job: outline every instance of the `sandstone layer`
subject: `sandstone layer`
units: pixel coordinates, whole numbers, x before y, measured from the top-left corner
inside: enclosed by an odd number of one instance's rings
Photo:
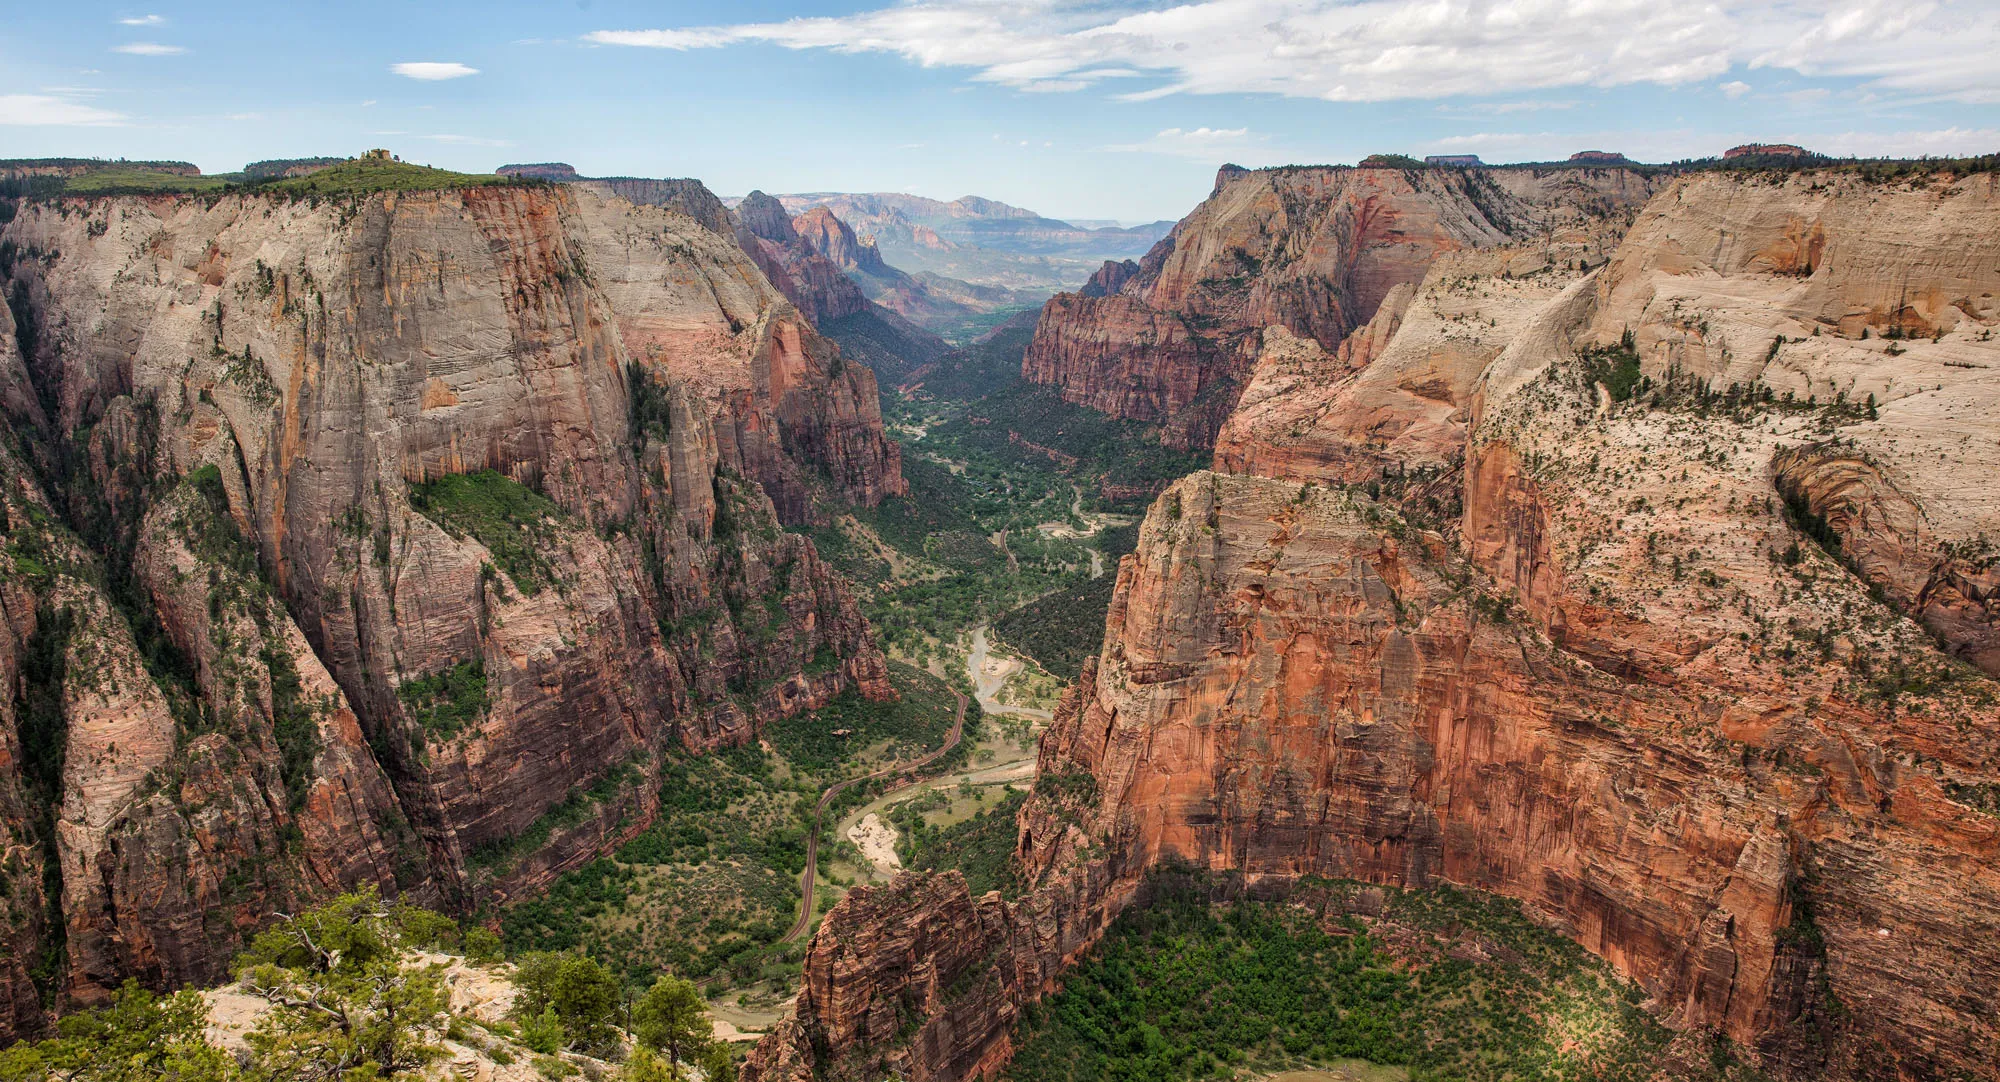
[[[1657,174],[1623,169],[1428,169],[1297,167],[1251,171],[1225,166],[1209,199],[1176,226],[1129,275],[1111,264],[1082,293],[1058,295],[1049,302],[1022,364],[1024,378],[1060,387],[1065,399],[1115,416],[1157,423],[1176,447],[1208,447],[1231,411],[1266,327],[1280,326],[1329,350],[1370,320],[1395,288],[1417,285],[1440,253],[1531,242],[1552,262],[1599,261],[1634,211],[1663,183]]]
[[[959,901],[948,882],[911,876],[833,916],[812,948],[799,1020],[757,1050],[758,1077],[797,1078],[800,1063],[843,1078],[889,1063],[920,1079],[988,1078],[1009,1047],[1011,1020],[1161,862],[1189,862],[1275,890],[1308,874],[1417,886],[1444,880],[1507,895],[1632,978],[1673,1025],[1726,1034],[1777,1076],[1801,1079],[1995,1077],[2000,1035],[1988,1006],[2000,992],[2000,688],[1989,673],[2000,496],[1984,481],[2000,463],[1996,178],[1936,176],[1887,188],[1841,172],[1776,177],[1689,174],[1647,205],[1609,262],[1528,261],[1500,249],[1434,272],[1333,348],[1274,327],[1212,471],[1183,479],[1157,499],[1120,571],[1104,642],[1041,741],[1041,781],[1018,821],[1023,900]],[[990,935],[1002,997],[896,998],[932,973],[965,973],[959,934],[927,939],[918,929],[965,924],[968,903],[1005,928],[1069,929],[1056,939]],[[896,1039],[866,1020],[893,1001],[908,1007]]]
[[[883,436],[872,372],[842,359],[727,236],[675,210],[635,205],[584,186],[497,187],[294,202],[272,197],[162,197],[22,203],[0,237],[9,306],[0,347],[0,396],[15,434],[4,469],[12,570],[0,590],[12,700],[0,768],[11,948],[0,981],[0,1037],[40,1025],[41,1002],[91,1001],[129,975],[157,984],[211,978],[264,913],[363,882],[451,906],[510,898],[644,825],[657,802],[653,768],[665,751],[749,740],[759,722],[818,705],[849,687],[889,695],[881,654],[848,591],[805,539],[778,527],[817,518],[826,499],[870,503],[904,490],[896,446]]]

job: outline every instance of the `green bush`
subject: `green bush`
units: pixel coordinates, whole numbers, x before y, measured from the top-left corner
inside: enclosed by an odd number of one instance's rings
[[[530,1026],[545,1026],[549,1012],[553,1012],[560,1025],[565,1047],[588,1050],[606,1046],[615,1038],[612,1028],[618,1020],[622,1002],[622,986],[610,971],[594,960],[579,953],[532,952],[519,960],[513,980],[519,990],[514,1011],[523,1021],[524,1036]]]
[[[964,876],[975,898],[995,889],[1007,897],[1016,897],[1022,887],[1012,858],[1018,837],[1016,817],[1028,794],[1016,791],[1008,793],[999,803],[963,821],[941,828],[930,828],[920,815],[896,815],[894,819],[908,844],[906,866],[919,870],[958,869]],[[897,805],[897,812],[914,803]]]
[[[1614,402],[1627,402],[1646,387],[1632,333],[1628,330],[1622,335],[1620,343],[1614,347],[1602,347],[1585,350],[1580,355],[1583,361],[1586,378],[1592,384],[1603,384]]]
[[[484,718],[491,706],[483,660],[475,658],[426,676],[404,681],[398,688],[398,695],[409,717],[420,724],[435,739],[447,739]]]
[[[521,592],[532,596],[557,578],[551,557],[558,542],[554,525],[562,516],[561,509],[545,497],[489,468],[470,474],[452,474],[409,487],[410,505],[456,538],[471,536],[492,553],[495,562]]]
[[[1632,1082],[1653,1078],[1672,1034],[1643,1008],[1644,993],[1570,941],[1529,921],[1514,902],[1455,890],[1407,891],[1337,882],[1302,885],[1288,903],[1210,903],[1217,886],[1205,877],[1169,871],[1152,880],[1152,902],[1127,912],[1086,959],[1065,976],[1063,991],[1027,1014],[1009,1077],[1038,1082],[1080,1082],[1091,1079],[1173,1082],[1253,1070],[1261,1072],[1352,1059],[1408,1068],[1412,1079],[1525,1080],[1585,1079]],[[1345,901],[1362,889],[1384,894],[1380,917],[1348,916]]]

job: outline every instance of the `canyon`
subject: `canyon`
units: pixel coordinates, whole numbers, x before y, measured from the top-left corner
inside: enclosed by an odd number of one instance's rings
[[[1171,438],[1214,445],[1214,463],[1158,496],[1120,568],[1103,640],[1042,739],[1036,791],[1017,817],[1021,895],[973,897],[956,872],[911,874],[848,894],[811,942],[797,1011],[751,1054],[747,1080],[989,1078],[1005,1070],[1021,1020],[1164,868],[1200,868],[1225,888],[1271,898],[1314,876],[1400,886],[1459,884],[1518,900],[1526,914],[1613,965],[1674,1027],[1726,1037],[1770,1075],[1791,1079],[1991,1077],[2000,1042],[1988,1005],[2000,994],[2000,862],[1999,567],[1999,464],[2000,182],[1989,172],[1940,169],[1888,180],[1857,170],[1635,172],[1592,167],[1571,171],[1382,170],[1224,170],[1213,197],[1131,273],[1107,268],[1093,291],[1048,305],[1023,369],[1082,405],[1163,424]]]
[[[461,913],[520,896],[644,826],[658,805],[657,769],[667,756],[745,742],[767,721],[817,707],[849,688],[889,697],[884,660],[846,585],[791,526],[822,520],[831,501],[867,506],[906,490],[867,366],[847,361],[744,252],[720,203],[691,182],[655,183],[644,206],[604,184],[451,184],[297,197],[284,192],[12,199],[0,237],[0,400],[12,433],[0,455],[7,561],[0,583],[0,668],[11,691],[0,708],[0,843],[6,850],[0,1040],[42,1030],[52,1006],[93,1005],[130,976],[154,986],[213,982],[268,914],[361,886]],[[309,177],[335,186],[348,166]]]
[[[213,984],[269,915],[360,887],[497,926],[502,906],[556,895],[659,819],[694,764],[759,761],[835,700],[925,702],[884,657],[898,619],[856,567],[922,558],[1007,569],[1031,566],[1037,529],[923,505],[926,476],[977,503],[1016,486],[923,409],[923,384],[1049,388],[1040,443],[978,418],[1084,511],[1076,417],[1108,414],[1207,464],[1157,491],[1116,574],[1101,638],[1040,737],[1033,794],[990,819],[1012,838],[1010,888],[976,896],[961,871],[913,871],[846,891],[798,957],[797,1001],[743,1064],[746,1080],[1002,1078],[1044,1001],[1168,878],[1222,903],[1304,901],[1365,927],[1388,888],[1464,888],[1501,899],[1630,981],[1632,999],[1702,1049],[1784,1079],[1991,1078],[2000,1048],[2000,584],[2000,180],[1943,163],[1887,176],[1758,148],[1735,168],[1645,168],[1613,155],[1561,167],[1224,167],[1209,198],[1140,259],[1110,258],[1079,288],[959,353],[916,324],[965,315],[936,275],[903,273],[840,210],[873,216],[939,253],[963,250],[931,221],[1006,222],[1016,245],[1103,241],[1003,205],[763,195],[726,204],[697,180],[581,177],[560,163],[504,167],[498,179],[326,158],[256,164],[315,188],[7,198],[0,221],[0,535],[0,940],[0,1041],[45,1031],[56,1013],[104,1003],[119,983]],[[874,362],[920,406],[889,405],[913,458],[887,436]],[[419,173],[405,188],[342,188],[361,166]]]

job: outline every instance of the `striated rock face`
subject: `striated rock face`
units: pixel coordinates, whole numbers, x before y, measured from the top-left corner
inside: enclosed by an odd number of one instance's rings
[[[805,211],[790,223],[799,243],[834,267],[860,288],[876,315],[920,327],[951,324],[974,314],[991,312],[1023,303],[1024,295],[1008,288],[975,285],[934,274],[911,275],[886,263],[872,237],[858,237],[851,227],[823,205]],[[759,214],[769,217],[769,208],[760,205]]]
[[[496,174],[580,185],[599,195],[618,198],[640,205],[663,207],[681,212],[713,231],[727,235],[733,234],[734,226],[728,209],[701,181],[691,178],[583,177],[568,163],[506,164],[495,170]]]
[[[1265,331],[1261,350],[1235,408],[1216,439],[1216,466],[1227,471],[1339,483],[1363,483],[1385,473],[1436,476],[1450,470],[1461,456],[1470,424],[1473,393],[1487,367],[1580,273],[1545,249],[1497,248],[1441,255],[1420,284],[1393,288],[1370,322],[1329,350],[1274,325]]]
[[[793,219],[792,226],[800,240],[844,270],[875,277],[886,276],[895,273],[884,262],[878,249],[873,243],[862,240],[826,207],[816,207]]]
[[[2000,993],[2000,685],[1981,671],[2000,498],[1972,478],[1991,476],[1997,388],[1989,214],[2000,193],[1989,175],[1875,187],[1836,173],[1774,183],[1708,174],[1684,177],[1649,204],[1613,260],[1524,276],[1519,252],[1447,269],[1378,309],[1378,321],[1332,350],[1276,329],[1218,453],[1226,472],[1199,473],[1169,488],[1121,566],[1101,656],[1089,665],[1041,741],[1041,782],[1021,815],[1018,858],[1033,887],[1017,908],[1053,905],[1084,934],[1135,897],[1137,875],[1164,860],[1235,873],[1268,892],[1309,874],[1414,886],[1444,880],[1519,898],[1530,911],[1635,979],[1674,1025],[1719,1030],[1787,1079],[1992,1077],[2000,1032],[1986,1006]],[[957,999],[919,1010],[914,1033],[955,1037],[883,1061],[879,1034],[802,1014],[806,1051],[758,1053],[773,1063],[906,1063],[909,1078],[973,1078],[1006,1053],[1005,1023],[991,1023],[980,1053]],[[847,971],[867,1003],[892,999],[927,959],[956,957],[906,936],[894,966],[824,955],[816,940],[807,983]],[[857,910],[824,950],[869,942],[876,929],[921,925],[958,904],[928,897],[928,914]],[[1022,982],[981,1018],[1002,1018],[1042,992]],[[1882,341],[1880,331],[1922,320],[1936,339]]]
[[[456,905],[513,896],[644,825],[657,799],[652,770],[662,750],[749,740],[759,722],[818,705],[850,686],[888,696],[884,663],[853,600],[806,539],[776,527],[814,518],[819,493],[867,503],[904,490],[896,447],[883,436],[872,372],[843,360],[733,243],[684,215],[571,187],[395,193],[336,207],[236,196],[23,203],[7,228],[11,310],[0,345],[0,402],[53,493],[18,463],[2,469],[13,550],[39,553],[1,586],[0,665],[28,666],[0,754],[0,823],[8,848],[9,964],[0,970],[0,1023],[17,1033],[40,1023],[37,989],[87,1002],[132,974],[155,984],[211,977],[262,913],[364,882]],[[579,789],[588,810],[525,851],[514,840]]]
[[[1530,241],[1547,250],[1550,261],[1586,258],[1616,238],[1629,210],[1643,203],[1661,183],[1654,176],[1628,170],[1549,169],[1429,170],[1298,168],[1251,171],[1225,166],[1210,198],[1176,226],[1121,286],[1060,295],[1049,302],[1022,364],[1025,378],[1061,387],[1066,400],[1117,416],[1161,423],[1169,441],[1181,447],[1208,446],[1231,411],[1265,327],[1277,325],[1332,350],[1353,330],[1369,321],[1395,287],[1417,285],[1440,253]]]
[[[1106,261],[1077,292],[1084,297],[1105,297],[1120,292],[1126,283],[1137,277],[1141,269],[1138,263],[1130,259],[1121,261]]]
[[[700,181],[688,178],[603,177],[584,180],[584,185],[594,191],[639,205],[663,207],[681,212],[714,232],[729,235],[734,231],[727,207]]]
[[[754,1049],[741,1070],[745,1082],[806,1082],[814,1077],[861,1081],[893,1076],[917,1080],[994,1077],[1012,1056],[1012,1030],[1023,1008],[1053,990],[1059,974],[1101,936],[1111,917],[1129,903],[1137,881],[1103,861],[1074,871],[1017,902],[1003,899],[997,891],[973,899],[960,873],[906,873],[885,887],[859,887],[849,893],[816,931],[805,962],[806,979],[794,1016],[782,1021]]]
[[[862,313],[870,306],[860,286],[845,274],[840,264],[812,246],[797,230],[782,204],[776,198],[754,190],[734,210],[738,241],[775,285],[818,325]]]
[[[1995,591],[2000,538],[2000,490],[1987,481],[2000,462],[1993,421],[2000,394],[1986,374],[1996,365],[1993,329],[2000,321],[2000,181],[1988,174],[1895,190],[1839,174],[1801,174],[1780,182],[1752,184],[1704,174],[1686,178],[1638,217],[1628,241],[1598,279],[1592,342],[1611,342],[1629,328],[1648,375],[1660,380],[1678,372],[1722,390],[1733,384],[1835,405],[1843,424],[1825,426],[1772,462],[1779,491],[1830,527],[1848,563],[1961,656],[2000,676],[2000,598]]]

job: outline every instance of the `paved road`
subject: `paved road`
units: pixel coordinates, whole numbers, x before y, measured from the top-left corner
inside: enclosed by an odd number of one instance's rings
[[[967,698],[953,688],[957,712],[952,727],[940,748],[913,762],[893,765],[869,774],[840,782],[825,790],[815,809],[812,829],[809,835],[805,867],[801,880],[802,900],[799,915],[795,924],[779,942],[792,942],[805,934],[810,927],[813,914],[817,848],[824,812],[831,802],[844,791],[860,783],[898,774],[914,775],[956,747],[961,739]]]

